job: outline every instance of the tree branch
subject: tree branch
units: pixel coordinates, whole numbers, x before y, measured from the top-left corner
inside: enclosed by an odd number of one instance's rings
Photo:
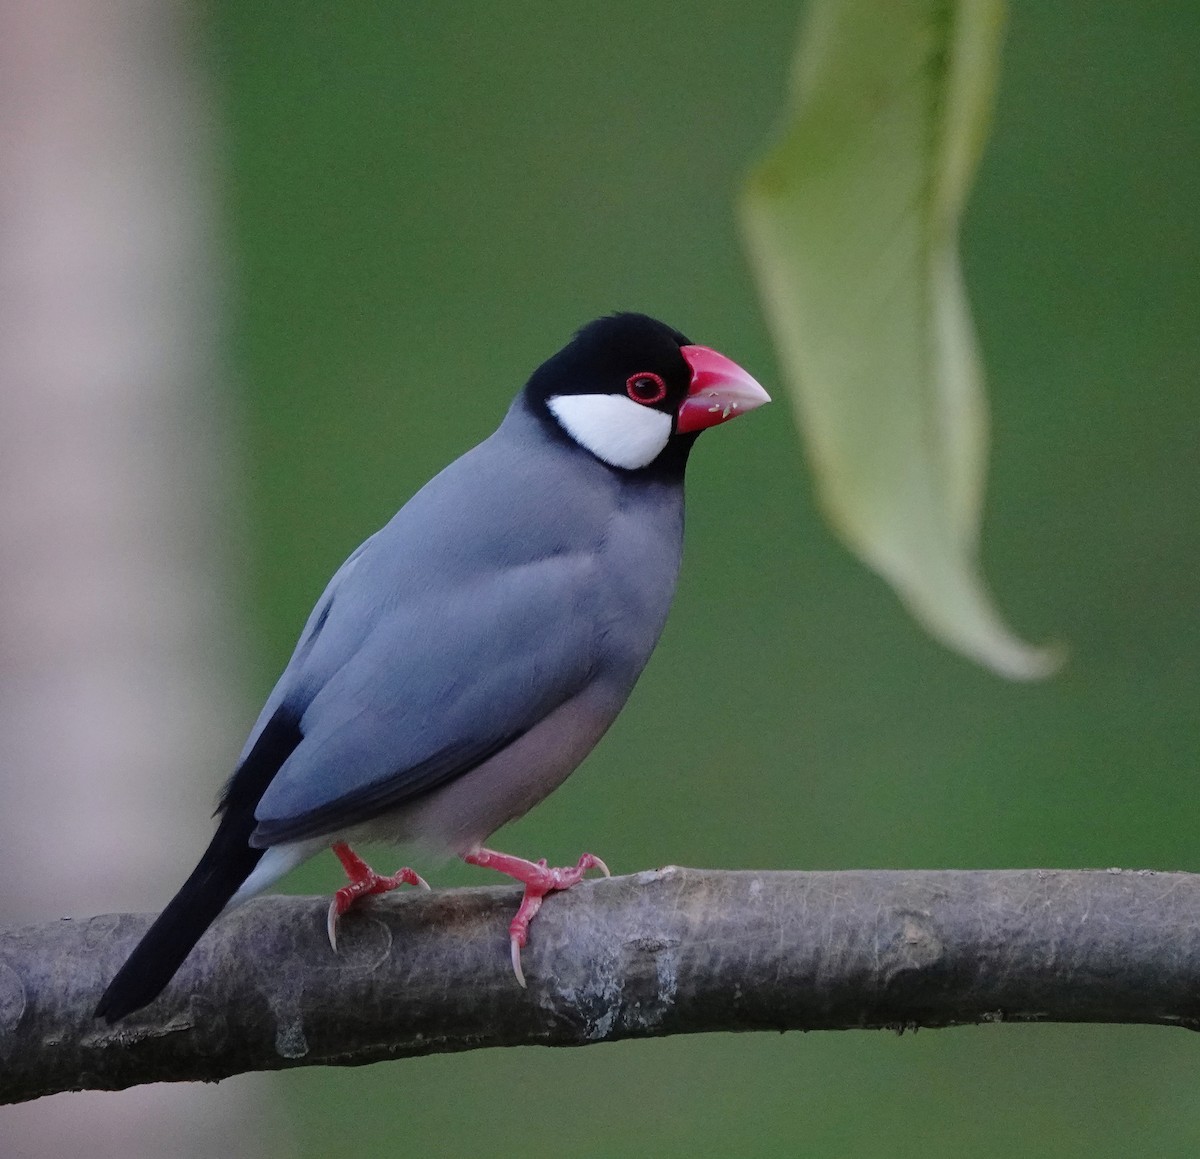
[[[90,1017],[100,992],[150,923],[146,915],[110,915],[0,932],[0,1103],[72,1089],[118,1089],[155,1080],[217,1080],[236,1073],[308,1065],[356,1065],[390,1058],[518,1044],[568,1045],[702,1031],[937,1027],[999,1020],[1165,1024],[1200,1029],[1200,875],[1140,871],[969,871],[719,872],[670,868],[580,886],[550,899],[535,922],[524,960],[529,990],[519,989],[509,966],[506,928],[519,896],[510,888],[455,890],[374,899],[344,919],[337,956],[326,943],[323,899],[280,896],[254,901],[211,928],[161,999],[112,1028]]]

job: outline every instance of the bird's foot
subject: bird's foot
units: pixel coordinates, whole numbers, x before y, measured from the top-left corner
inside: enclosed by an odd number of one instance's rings
[[[335,893],[329,907],[327,919],[327,931],[331,946],[336,953],[337,947],[336,932],[338,919],[361,897],[390,891],[404,884],[414,885],[426,890],[430,888],[426,881],[411,868],[404,867],[392,875],[380,875],[370,868],[346,843],[336,843],[331,847],[349,877],[349,882]]]
[[[544,898],[550,893],[568,889],[578,884],[589,869],[599,869],[605,877],[610,876],[610,872],[603,860],[590,853],[584,853],[574,867],[549,868],[546,859],[540,859],[536,862],[482,848],[464,855],[463,860],[468,864],[496,870],[524,884],[524,894],[518,910],[509,927],[512,965],[517,981],[523,989],[526,985],[521,962],[521,950],[527,943],[530,924],[540,909]]]

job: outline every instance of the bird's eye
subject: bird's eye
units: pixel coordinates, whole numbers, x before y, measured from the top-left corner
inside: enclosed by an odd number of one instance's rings
[[[657,374],[650,372],[643,372],[631,376],[627,381],[626,387],[629,397],[636,402],[646,405],[651,405],[661,401],[667,395],[667,388],[663,379]]]

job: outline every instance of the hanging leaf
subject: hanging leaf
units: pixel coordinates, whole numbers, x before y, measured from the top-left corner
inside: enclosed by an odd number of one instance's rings
[[[982,373],[957,253],[960,215],[986,136],[998,70],[1004,10],[999,0],[812,0],[795,64],[789,112],[779,138],[751,175],[741,209],[748,246],[827,517],[853,550],[892,584],[905,604],[937,639],[1010,678],[1025,679],[1047,676],[1060,662],[1054,651],[1028,646],[1009,631],[993,606],[980,575],[978,541],[986,461],[987,419]]]

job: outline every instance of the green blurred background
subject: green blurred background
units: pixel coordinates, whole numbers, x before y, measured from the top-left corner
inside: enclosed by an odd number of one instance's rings
[[[930,643],[822,525],[789,411],[782,403],[703,441],[691,465],[687,559],[671,622],[633,701],[599,750],[555,796],[496,840],[505,850],[564,861],[595,848],[618,873],[666,863],[731,867],[1145,866],[1199,870],[1197,551],[1200,204],[1200,5],[1013,3],[995,128],[967,218],[964,262],[990,377],[994,445],[985,536],[986,572],[1012,625],[1029,639],[1067,642],[1071,662],[1055,681],[1010,686]],[[252,692],[264,696],[330,572],[431,474],[490,431],[531,368],[588,318],[618,308],[646,310],[731,355],[772,388],[778,375],[733,223],[734,192],[779,112],[799,18],[797,3],[328,4],[211,0],[207,47],[223,116],[224,214],[233,272],[227,309],[246,484],[248,597],[260,640]],[[513,1050],[279,1075],[299,1154],[416,1155],[1194,1156],[1200,1152],[1200,1047],[1182,1032],[1134,1028],[990,1027],[902,1036],[869,1033],[690,1038],[569,1050]],[[290,880],[296,889],[327,891],[338,877],[325,857]],[[437,884],[491,880],[452,866]]]

